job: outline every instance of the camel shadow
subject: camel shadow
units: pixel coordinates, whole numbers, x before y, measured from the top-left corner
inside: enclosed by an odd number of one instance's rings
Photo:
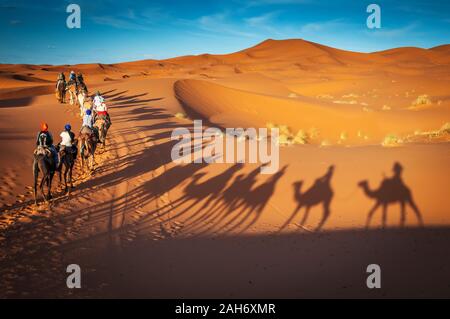
[[[323,216],[316,229],[317,232],[321,229],[329,217],[330,213],[330,204],[334,194],[330,184],[334,171],[334,167],[333,165],[328,168],[327,173],[323,176],[316,179],[313,185],[309,189],[302,193],[300,191],[304,181],[300,181],[293,183],[294,191],[294,197],[298,204],[289,218],[281,227],[280,231],[287,227],[296,216],[303,206],[305,208],[305,212],[301,222],[297,225],[303,228],[308,218],[310,210],[313,207],[322,204],[323,208]]]
[[[410,190],[403,181],[401,176],[403,169],[402,165],[400,163],[396,162],[393,167],[393,176],[389,178],[384,178],[377,190],[371,190],[367,180],[364,180],[358,183],[368,198],[375,199],[375,204],[368,213],[366,224],[366,228],[370,227],[370,222],[376,210],[382,205],[382,227],[385,228],[387,219],[387,207],[392,204],[399,203],[401,207],[401,214],[400,227],[404,227],[406,220],[406,203],[410,206],[416,215],[419,223],[422,227],[424,225],[421,213],[414,201]]]
[[[224,207],[228,211],[224,214],[232,218],[220,228],[221,231],[232,232],[240,228],[239,233],[244,233],[258,221],[275,191],[275,186],[285,173],[288,166],[286,165],[274,174],[263,183],[255,187],[251,187],[255,182],[253,171],[245,178],[242,174],[235,179],[235,183],[242,183],[249,186],[248,192],[247,190],[244,196],[239,197],[237,202],[233,199],[227,203]],[[234,217],[231,216],[233,213]]]

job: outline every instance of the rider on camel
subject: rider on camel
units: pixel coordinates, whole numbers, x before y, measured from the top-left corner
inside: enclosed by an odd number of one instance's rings
[[[64,82],[64,83],[66,82],[65,75],[62,71],[61,73],[59,73],[57,80],[60,81],[60,80]]]
[[[83,118],[82,128],[81,128],[80,132],[83,132],[83,128],[87,128],[90,129],[93,134],[94,134],[95,142],[99,139],[98,132],[97,128],[94,127],[94,118],[90,109],[87,109]]]
[[[95,122],[100,116],[100,118],[104,118],[106,122],[106,130],[107,128],[108,130],[112,123],[108,112],[108,109],[105,103],[104,104],[104,99],[101,95],[99,91],[97,91],[96,95],[93,100],[93,108],[97,115],[95,119]]]
[[[74,84],[77,92],[78,92],[78,84],[76,75],[74,71],[72,70],[70,73],[69,78],[68,85]]]
[[[74,144],[75,142],[75,135],[71,130],[71,126],[70,124],[66,124],[64,128],[64,132],[63,130],[60,135],[61,139],[61,141],[59,144],[59,159],[61,163],[61,161],[62,156],[63,152],[69,152],[76,153],[77,151],[76,145]]]
[[[52,167],[56,168],[58,165],[58,154],[53,144],[53,137],[51,133],[49,132],[47,123],[42,123],[41,125],[41,129],[37,135],[36,144],[36,146],[42,146],[48,149],[50,150],[52,157],[53,163]],[[41,137],[44,137],[44,144],[42,145],[41,142]]]
[[[86,84],[85,84],[83,76],[81,72],[79,72],[76,77],[77,84],[78,84],[80,88],[85,90],[86,92],[88,91],[87,88]]]

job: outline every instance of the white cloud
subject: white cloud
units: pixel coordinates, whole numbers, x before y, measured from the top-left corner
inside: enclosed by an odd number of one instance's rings
[[[219,13],[210,15],[206,15],[194,20],[179,20],[179,23],[196,27],[206,32],[219,34],[251,38],[258,36],[254,33],[245,31],[242,27],[236,26],[236,24],[230,21],[228,12]]]
[[[380,37],[387,37],[391,38],[396,37],[404,37],[406,36],[411,37],[413,32],[415,32],[418,26],[418,24],[417,23],[414,23],[398,28],[392,28],[382,27],[381,29],[365,30],[365,34],[369,36]]]
[[[95,16],[97,17],[92,17],[92,22],[93,20],[96,24],[108,26],[119,29],[138,30],[151,30],[148,26],[134,22],[133,21],[129,19],[124,17],[108,16]]]

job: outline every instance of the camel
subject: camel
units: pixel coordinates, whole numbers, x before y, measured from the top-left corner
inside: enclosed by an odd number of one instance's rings
[[[393,168],[394,176],[390,178],[385,178],[382,182],[379,188],[375,190],[371,190],[367,180],[359,182],[358,184],[363,190],[367,197],[375,199],[376,203],[369,212],[367,217],[366,228],[369,228],[371,219],[378,207],[382,206],[382,227],[386,227],[387,211],[387,206],[398,202],[401,206],[401,216],[400,225],[402,228],[405,224],[406,218],[405,205],[407,204],[412,208],[416,215],[421,226],[423,226],[423,220],[420,212],[412,197],[410,189],[405,185],[401,177],[402,167],[399,163],[395,163]]]
[[[78,102],[77,93],[77,85],[73,82],[69,82],[65,90],[69,92],[70,99],[69,100],[70,105],[74,105],[76,106]]]
[[[107,125],[106,120],[102,117],[98,117],[94,125],[95,128],[97,128],[98,132],[99,141],[102,145],[103,149],[105,148],[106,144],[107,129]]]
[[[35,205],[37,205],[37,188],[39,172],[43,175],[39,184],[39,188],[44,199],[46,203],[52,198],[51,191],[52,180],[54,175],[55,163],[53,163],[51,151],[47,148],[43,146],[39,145],[34,152],[33,172],[34,180],[34,197]],[[44,184],[46,184],[48,191],[47,195],[45,195],[44,190]]]
[[[68,193],[70,195],[71,190],[73,187],[73,180],[72,175],[73,169],[77,155],[77,152],[69,152],[61,151],[63,152],[58,169],[59,173],[59,181],[61,184],[62,180],[62,176],[63,174],[64,178],[65,193]],[[73,145],[76,145],[77,141],[74,141]],[[68,183],[70,183],[70,188],[68,187]],[[64,174],[63,171],[63,166],[64,168]],[[59,153],[59,147],[57,150],[58,150]]]
[[[307,221],[310,209],[317,205],[322,204],[323,208],[323,217],[316,229],[317,232],[323,227],[330,214],[330,204],[334,194],[332,189],[330,183],[334,170],[334,166],[330,166],[326,174],[316,180],[312,187],[302,193],[301,189],[304,181],[295,182],[293,185],[294,189],[294,197],[298,204],[292,215],[290,217],[283,225],[280,230],[284,229],[295,217],[302,207],[305,207],[305,213],[302,220],[299,225],[303,227]]]
[[[56,96],[60,104],[61,103],[65,103],[65,99],[66,87],[65,81],[61,80],[58,80],[56,87]]]
[[[87,97],[88,95],[86,91],[85,90],[81,90],[78,95],[77,97],[80,108],[80,116],[82,119],[87,109],[85,106],[85,103],[87,103]]]
[[[83,127],[81,133],[80,131],[79,140],[79,148],[82,164],[82,171],[85,167],[86,162],[87,160],[88,168],[92,171],[95,163],[95,159],[94,159],[96,147],[96,143],[94,135],[92,131],[88,132],[84,131],[84,130],[89,128]]]

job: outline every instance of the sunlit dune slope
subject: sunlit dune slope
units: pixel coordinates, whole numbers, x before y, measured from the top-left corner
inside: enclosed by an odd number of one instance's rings
[[[270,123],[281,125],[286,125],[294,131],[303,130],[307,133],[314,129],[316,142],[327,141],[333,143],[341,142],[345,144],[365,144],[372,143],[379,144],[387,134],[414,132],[414,130],[425,130],[440,127],[442,120],[436,116],[436,110],[429,110],[421,112],[420,117],[414,112],[402,110],[388,113],[383,112],[366,112],[358,106],[333,104],[306,97],[298,96],[294,99],[269,96],[226,87],[206,81],[194,80],[180,80],[175,83],[174,88],[176,96],[185,107],[200,115],[217,125],[229,127],[241,126],[248,127],[265,127]]]

